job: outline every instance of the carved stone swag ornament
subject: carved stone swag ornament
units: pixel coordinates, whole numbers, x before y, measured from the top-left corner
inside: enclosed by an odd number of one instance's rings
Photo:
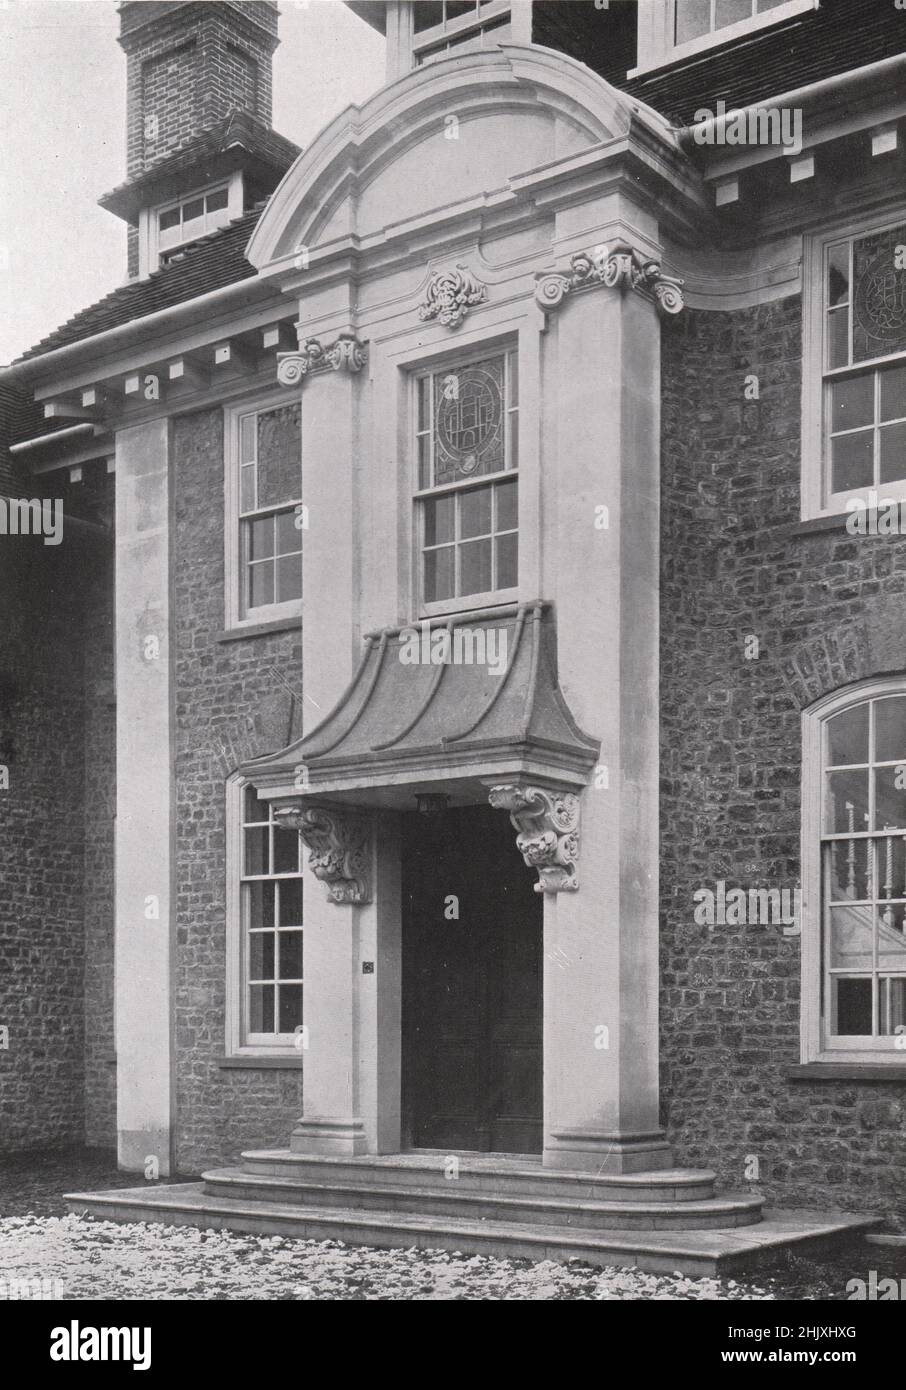
[[[433,273],[429,282],[425,298],[418,309],[418,318],[423,321],[435,319],[444,326],[455,328],[461,324],[472,306],[488,301],[488,289],[462,263]]]
[[[612,246],[602,245],[575,254],[571,259],[571,268],[568,274],[555,273],[543,276],[536,285],[535,298],[542,309],[556,309],[568,294],[597,285],[634,291],[653,301],[661,315],[676,315],[684,308],[683,280],[665,275],[657,261],[645,257],[628,243],[616,242]]]
[[[367,359],[365,347],[352,334],[341,334],[334,343],[326,347],[317,339],[312,338],[301,340],[298,351],[277,353],[278,367],[277,372],[278,382],[285,386],[294,386],[304,382],[309,375],[330,370],[336,371],[345,370],[354,374],[362,370]]]
[[[527,866],[538,870],[539,881],[535,885],[535,892],[578,891],[576,871],[579,852],[579,797],[575,793],[554,791],[540,787],[502,784],[491,787],[488,798],[492,807],[508,811],[513,825],[518,833],[516,842]]]
[[[279,827],[297,830],[310,853],[309,866],[317,878],[327,886],[329,901],[338,904],[363,904],[371,901],[370,828],[367,820],[359,816],[331,808],[289,806],[274,809],[274,820]]]

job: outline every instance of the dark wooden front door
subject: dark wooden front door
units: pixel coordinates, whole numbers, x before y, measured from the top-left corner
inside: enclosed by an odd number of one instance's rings
[[[542,898],[532,890],[537,877],[523,863],[508,815],[478,806],[444,812],[436,816],[406,815],[403,826],[403,1107],[407,1143],[417,1147],[520,1153],[540,1152],[542,1141]]]

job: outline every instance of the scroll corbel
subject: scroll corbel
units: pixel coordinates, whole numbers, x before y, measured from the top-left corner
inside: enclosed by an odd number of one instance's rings
[[[537,870],[539,876],[534,891],[542,893],[574,892],[578,890],[577,868],[579,853],[579,797],[575,793],[514,784],[499,784],[490,788],[489,799],[493,808],[507,810],[517,834],[517,845],[527,866]]]
[[[274,808],[274,821],[279,827],[297,830],[309,853],[309,866],[316,877],[327,886],[329,900],[336,904],[363,904],[371,901],[371,877],[370,826],[364,817],[329,807],[294,805]]]

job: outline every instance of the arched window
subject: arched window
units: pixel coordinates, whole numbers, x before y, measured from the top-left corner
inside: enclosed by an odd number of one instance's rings
[[[803,852],[804,924],[803,1032],[807,1060],[850,1060],[906,1062],[906,681],[892,680],[866,683],[824,700],[805,714]]]

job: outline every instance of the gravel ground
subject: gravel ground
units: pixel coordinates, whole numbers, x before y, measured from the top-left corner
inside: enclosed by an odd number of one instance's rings
[[[90,1221],[70,1215],[62,1218],[25,1216],[0,1220],[0,1268],[7,1279],[57,1279],[53,1295],[70,1300],[135,1299],[308,1301],[490,1300],[531,1301],[675,1299],[698,1300],[771,1298],[769,1291],[740,1282],[652,1276],[625,1270],[599,1270],[577,1264],[538,1263],[420,1250],[380,1250],[337,1243],[248,1236],[194,1228]]]
[[[859,1242],[822,1261],[788,1254],[757,1275],[735,1279],[696,1279],[550,1262],[536,1263],[438,1251],[390,1250],[147,1224],[120,1225],[67,1215],[61,1192],[136,1185],[135,1175],[119,1173],[109,1153],[74,1151],[23,1155],[0,1161],[0,1298],[19,1297],[37,1286],[13,1286],[10,1280],[52,1280],[43,1290],[46,1296],[80,1300],[115,1299],[330,1301],[464,1300],[529,1301],[844,1299],[846,1281],[875,1269],[880,1277],[906,1274],[906,1261]]]

